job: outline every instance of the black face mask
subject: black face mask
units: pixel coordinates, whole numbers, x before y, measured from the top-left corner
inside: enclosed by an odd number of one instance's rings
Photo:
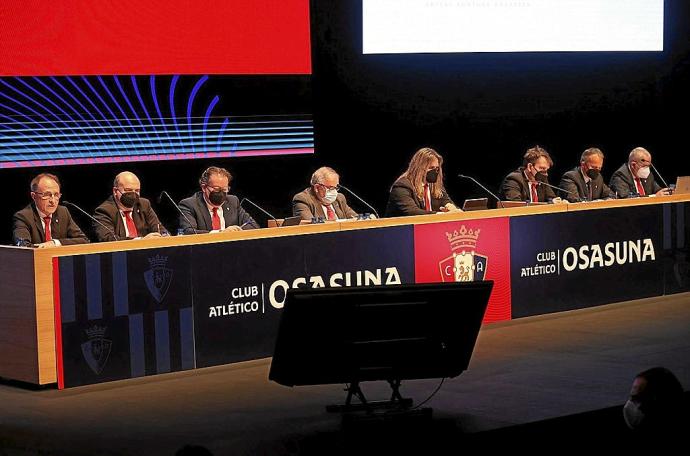
[[[539,182],[544,182],[544,183],[548,182],[548,177],[547,173],[543,172],[544,171],[540,171],[535,174],[535,180]]]
[[[121,192],[120,201],[122,206],[128,209],[132,209],[139,199],[139,195],[136,192],[132,191],[130,192]]]
[[[600,171],[595,169],[589,169],[586,171],[586,175],[591,179],[594,180],[598,178],[600,174]]]
[[[212,204],[216,206],[220,206],[222,203],[226,201],[226,193],[222,191],[211,191],[208,196],[209,200]]]
[[[436,183],[438,179],[439,174],[439,170],[437,169],[434,169],[427,171],[426,177],[426,181],[429,183]]]

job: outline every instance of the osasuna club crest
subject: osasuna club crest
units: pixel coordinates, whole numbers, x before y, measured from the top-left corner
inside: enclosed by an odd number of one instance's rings
[[[166,267],[168,256],[155,255],[157,256],[148,258],[151,268],[143,273],[147,287],[150,293],[157,302],[161,303],[165,296],[170,286],[173,274],[173,270]]]
[[[99,375],[107,363],[112,347],[112,341],[105,338],[106,327],[100,327],[95,325],[85,330],[89,340],[81,344],[82,353],[86,362],[95,374]]]
[[[484,280],[487,268],[488,260],[486,256],[476,253],[476,246],[481,229],[474,230],[468,229],[463,224],[460,229],[452,232],[445,232],[452,252],[452,255],[439,262],[440,274],[443,282],[459,282],[480,281]]]

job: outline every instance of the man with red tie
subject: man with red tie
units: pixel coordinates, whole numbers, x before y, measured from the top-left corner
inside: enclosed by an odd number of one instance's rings
[[[537,145],[526,151],[523,157],[523,162],[521,167],[506,176],[501,185],[499,193],[500,198],[507,201],[525,201],[531,203],[539,203],[550,202],[557,203],[563,201],[557,197],[554,192],[548,185],[542,185],[542,183],[548,183],[548,170],[553,166],[553,162],[548,152],[543,148]]]
[[[141,184],[137,176],[129,171],[124,171],[116,176],[113,183],[112,195],[96,208],[94,217],[99,223],[93,223],[93,229],[99,242],[118,240],[147,238],[161,236],[162,233],[167,233],[165,227],[161,224],[148,199],[140,197]]]
[[[386,212],[386,216],[402,216],[432,214],[439,212],[460,211],[454,204],[445,190],[442,165],[444,160],[439,153],[431,148],[425,147],[416,151],[411,160],[406,171],[394,182],[390,190]]]
[[[241,206],[238,197],[229,193],[232,176],[227,169],[216,167],[209,167],[202,174],[199,180],[201,190],[180,202],[180,210],[184,215],[179,217],[179,226],[185,234],[196,234],[212,232],[231,231],[259,228],[258,224],[253,219]]]
[[[604,199],[615,198],[615,194],[604,182],[601,172],[604,162],[604,153],[598,148],[592,147],[585,150],[581,156],[580,165],[565,173],[561,179],[559,185],[565,192],[561,191],[562,197],[570,202],[589,201]]]
[[[609,186],[617,194],[618,198],[626,198],[634,196],[658,196],[670,194],[667,188],[661,188],[655,181],[654,176],[651,172],[651,168],[652,158],[650,153],[645,149],[641,147],[636,147],[629,154],[628,162],[624,164],[612,175]]]
[[[301,216],[302,220],[306,220],[310,221],[314,218],[319,218],[325,221],[334,221],[338,219],[345,219],[357,217],[357,213],[348,206],[345,196],[339,192],[339,176],[336,171],[329,167],[322,167],[313,172],[310,182],[312,185],[294,196],[292,201],[293,209],[293,216]]]
[[[32,203],[13,215],[13,241],[15,245],[26,246],[34,245],[41,248],[84,243],[89,243],[88,239],[72,218],[67,208],[58,204],[61,197],[59,179],[54,175],[47,173],[42,173],[35,177],[30,184]]]

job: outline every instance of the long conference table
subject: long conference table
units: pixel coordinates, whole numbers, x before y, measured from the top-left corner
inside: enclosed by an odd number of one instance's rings
[[[294,287],[381,286],[410,283],[486,280],[495,281],[484,323],[686,291],[690,289],[687,221],[690,195],[536,206],[359,221],[347,221],[226,233],[181,236],[35,249],[0,246],[0,377],[41,385],[56,382],[60,388],[224,364],[271,356],[286,290]]]

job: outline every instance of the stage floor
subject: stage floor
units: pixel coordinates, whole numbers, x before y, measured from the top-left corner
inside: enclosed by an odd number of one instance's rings
[[[0,384],[0,455],[47,454],[91,455],[172,455],[184,444],[203,444],[215,454],[337,454],[347,447],[346,439],[357,435],[344,430],[339,416],[325,412],[325,405],[344,402],[345,394],[341,385],[287,388],[267,381],[270,359],[63,390],[51,388],[34,390],[8,382]],[[673,370],[687,391],[690,385],[690,293],[658,297],[568,312],[525,318],[486,326],[481,330],[469,369],[457,378],[446,380],[440,390],[425,406],[433,407],[433,422],[448,435],[459,436],[621,405],[626,401],[634,374],[659,364]],[[404,381],[401,392],[419,402],[427,398],[436,388],[440,380]],[[366,383],[362,386],[369,399],[386,399],[389,390],[386,383]],[[397,425],[388,423],[389,431]],[[415,439],[407,432],[404,438]],[[388,432],[385,439],[396,434]]]

